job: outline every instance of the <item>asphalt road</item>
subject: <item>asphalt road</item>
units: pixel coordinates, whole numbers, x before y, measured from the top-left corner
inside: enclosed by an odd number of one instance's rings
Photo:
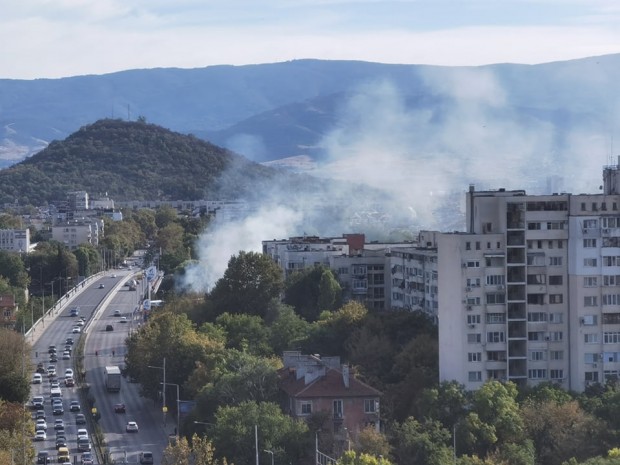
[[[99,422],[104,432],[107,447],[116,463],[137,463],[140,451],[148,450],[153,452],[156,464],[161,463],[162,452],[174,427],[169,418],[166,432],[160,406],[155,406],[152,401],[140,397],[138,385],[130,383],[123,377],[120,393],[108,393],[104,388],[103,367],[107,365],[123,366],[125,351],[125,337],[140,324],[140,314],[136,312],[139,292],[129,290],[124,284],[131,272],[124,270],[117,270],[86,284],[84,288],[57,312],[46,317],[45,322],[40,323],[35,334],[30,337],[33,343],[32,361],[35,367],[41,361],[47,369],[49,359],[48,348],[52,343],[57,346],[59,360],[55,364],[63,395],[64,415],[52,415],[50,392],[50,379],[44,373],[42,384],[32,384],[31,396],[44,395],[44,409],[48,426],[47,435],[49,439],[35,443],[36,451],[47,450],[54,459],[56,455],[54,424],[54,419],[63,419],[72,463],[80,463],[81,453],[77,453],[77,429],[86,427],[75,423],[76,412],[69,412],[70,400],[80,400],[77,387],[65,387],[63,382],[65,369],[70,368],[76,371],[73,359],[63,360],[62,355],[66,338],[73,337],[76,347],[79,339],[86,337],[84,352],[84,366],[91,395],[95,396],[95,406],[101,415]],[[82,333],[73,333],[72,329],[78,319],[69,315],[71,307],[80,307],[80,315],[87,319]],[[128,420],[138,422],[139,433],[125,433],[125,427]],[[114,413],[114,403],[126,403],[126,414]],[[121,323],[120,318],[112,315],[117,308],[126,319],[127,323]],[[107,324],[113,324],[114,331],[104,331]],[[82,405],[81,413],[90,414],[86,405]],[[161,375],[161,370],[153,369],[155,377]]]

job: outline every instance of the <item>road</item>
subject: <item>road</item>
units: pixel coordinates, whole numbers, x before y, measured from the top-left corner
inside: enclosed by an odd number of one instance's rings
[[[80,463],[81,453],[77,452],[77,429],[85,426],[74,423],[78,412],[69,412],[69,405],[72,400],[81,400],[77,387],[65,387],[62,382],[66,368],[75,370],[74,359],[62,360],[62,354],[67,337],[73,337],[75,348],[80,338],[86,338],[84,352],[84,368],[86,372],[86,381],[90,387],[89,393],[95,397],[95,406],[101,415],[99,422],[104,432],[107,446],[115,463],[137,463],[140,450],[148,450],[154,453],[155,463],[160,463],[163,450],[167,444],[168,436],[163,426],[161,409],[139,396],[139,386],[128,382],[123,378],[120,393],[108,393],[104,390],[103,367],[107,365],[123,365],[125,350],[125,337],[139,325],[138,314],[134,312],[137,306],[139,292],[129,290],[123,284],[132,272],[125,270],[117,270],[88,283],[69,303],[53,314],[37,327],[37,334],[33,336],[32,360],[35,366],[42,361],[47,369],[49,360],[48,347],[52,344],[56,345],[58,352],[58,361],[54,363],[62,388],[64,415],[52,415],[50,392],[50,378],[44,373],[42,384],[32,384],[31,396],[44,396],[44,409],[48,426],[48,440],[35,442],[36,451],[48,450],[51,457],[56,457],[54,419],[64,419],[66,436],[73,463]],[[80,310],[80,315],[87,320],[82,333],[71,333],[78,318],[70,317],[70,309],[77,306]],[[125,425],[128,420],[136,421],[140,429],[138,433],[125,433]],[[121,401],[127,405],[127,414],[115,414],[113,405]],[[128,323],[120,323],[120,317],[111,316],[117,308],[126,319]],[[88,407],[82,404],[82,413],[89,415]],[[112,324],[114,331],[105,331],[106,324]],[[160,370],[154,369],[154,376],[158,376]],[[88,423],[87,429],[92,433]]]

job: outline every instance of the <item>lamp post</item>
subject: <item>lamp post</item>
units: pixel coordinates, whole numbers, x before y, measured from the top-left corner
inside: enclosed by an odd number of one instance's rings
[[[265,450],[263,451],[271,455],[271,465],[274,465],[274,452],[270,450]]]
[[[176,397],[177,407],[177,436],[181,436],[180,414],[180,406],[179,389],[179,385],[175,383],[159,383],[165,385],[167,384],[171,385],[176,386],[177,398]]]
[[[165,396],[166,382],[166,359],[164,356],[163,361],[163,366],[146,366],[150,368],[161,369],[163,370],[163,387],[162,391],[163,397],[163,405],[162,409],[163,415],[163,424],[165,427],[166,423],[166,414],[167,410],[166,403],[166,394]]]

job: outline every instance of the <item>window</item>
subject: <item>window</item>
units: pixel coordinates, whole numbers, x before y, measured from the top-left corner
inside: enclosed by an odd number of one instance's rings
[[[528,230],[540,230],[541,228],[541,223],[539,222],[528,222],[527,226],[528,228]]]
[[[558,324],[559,323],[563,323],[563,315],[565,315],[561,312],[553,312],[549,314],[549,322]]]
[[[480,250],[481,249],[480,245],[480,241],[476,241],[475,244],[475,246],[476,250]]]
[[[468,297],[467,300],[467,305],[480,305],[480,297]]]
[[[478,268],[480,267],[480,263],[479,260],[470,260],[466,262],[468,268]]]
[[[469,333],[467,336],[467,341],[470,345],[471,344],[481,343],[481,334],[479,333]]]
[[[487,342],[490,343],[500,343],[504,342],[504,332],[500,331],[496,331],[492,332],[487,332]]]
[[[496,304],[504,304],[505,302],[505,293],[501,292],[503,293],[487,293],[486,296],[486,303],[491,305]]]
[[[561,331],[552,331],[551,333],[550,331],[548,337],[550,341],[558,342],[563,340],[563,332]]]
[[[506,352],[504,351],[487,351],[487,360],[490,361],[494,361],[505,362],[507,358],[506,357]]]
[[[550,372],[550,379],[559,380],[564,379],[563,369],[551,369]]]
[[[505,283],[505,276],[503,275],[490,275],[486,277],[486,284],[489,285],[504,285]]]
[[[615,344],[620,342],[620,332],[616,331],[611,331],[613,332],[604,332],[603,335],[603,343],[606,344]]]
[[[584,277],[583,279],[583,283],[584,287],[597,287],[598,285],[598,278],[596,277]]]
[[[536,350],[532,350],[531,352],[530,350],[530,360],[533,361],[541,361],[545,360],[545,351]]]
[[[469,287],[480,287],[481,282],[481,278],[467,278],[466,282],[466,286]]]
[[[482,372],[480,371],[472,371],[468,372],[468,378],[469,382],[480,382],[482,379]]]
[[[599,359],[599,354],[597,353],[584,353],[584,363],[589,364],[597,363]]]
[[[375,413],[379,410],[377,408],[378,406],[378,400],[372,399],[365,399],[364,402],[364,413]]]
[[[564,351],[560,350],[555,351],[553,350],[549,352],[549,356],[550,360],[563,360],[563,352]]]
[[[583,223],[583,228],[586,229],[593,229],[598,227],[598,221],[595,219],[590,219],[588,220],[584,220]],[[592,205],[596,205],[595,203]]]
[[[545,294],[527,294],[527,302],[528,304],[537,305],[544,305],[544,300]]]
[[[546,379],[546,370],[544,369],[531,369],[529,370],[528,371],[528,378],[531,379]]]
[[[312,401],[301,401],[300,403],[300,407],[301,415],[308,415],[312,414]]]
[[[597,259],[595,258],[584,258],[584,267],[596,267],[597,265]]]
[[[467,324],[479,324],[481,320],[481,319],[480,315],[467,315]]]
[[[563,294],[550,294],[549,297],[549,303],[552,304],[559,304],[563,303]]]
[[[598,321],[598,316],[596,315],[584,315],[581,319],[581,323],[584,325],[589,325],[587,326],[593,325],[597,325]]]
[[[527,265],[534,266],[544,266],[545,264],[545,258],[543,254],[536,253],[532,253],[527,255]]]
[[[597,344],[599,341],[598,333],[587,333],[585,334],[584,335],[584,343],[587,344]]]
[[[598,376],[598,372],[585,372],[585,381],[588,382],[598,382],[599,377]]]
[[[549,257],[549,266],[562,266],[563,261],[562,258],[564,257]]]
[[[465,244],[465,249],[467,250],[471,250],[471,242],[467,241]]]
[[[602,316],[602,323],[605,324],[620,324],[620,313],[604,313]]]
[[[527,277],[527,284],[534,285],[542,285],[546,283],[546,275],[544,274],[528,274]]]
[[[501,313],[487,313],[486,316],[486,323],[489,324],[501,324],[505,323],[505,314]]]
[[[620,305],[620,294],[604,294],[602,297],[602,304],[606,306],[615,305]]]
[[[562,285],[563,283],[563,276],[561,275],[551,275],[553,276],[549,276],[549,285]]]
[[[333,417],[336,418],[343,418],[343,401],[338,399],[334,400],[333,401]]]
[[[547,222],[547,229],[550,230],[563,230],[564,228],[564,222],[562,221],[557,221],[553,222]]]
[[[581,211],[586,211],[586,204],[587,203],[583,202],[581,204]]]
[[[480,352],[477,352],[473,353],[468,353],[468,361],[471,362],[481,362],[482,360],[482,356]]]
[[[603,266],[610,266],[608,267],[616,266],[620,266],[620,256],[605,256],[603,257],[602,258],[602,262]]]
[[[546,322],[547,320],[547,314],[544,312],[528,312],[528,321],[531,322]]]
[[[593,307],[598,306],[598,301],[597,296],[585,296],[584,299],[584,306],[587,307]]]
[[[596,240],[597,239],[585,238],[587,239],[583,239],[583,247],[586,248],[596,248],[597,245]]]
[[[532,332],[528,332],[528,341],[544,341],[545,339],[545,332],[543,331],[530,331]]]
[[[607,286],[609,287],[616,286],[620,286],[620,275],[607,275],[603,276],[603,286]]]

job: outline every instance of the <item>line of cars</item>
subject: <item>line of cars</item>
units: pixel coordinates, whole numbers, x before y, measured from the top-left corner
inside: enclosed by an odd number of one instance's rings
[[[45,444],[44,448],[37,453],[37,464],[46,464],[55,462],[64,465],[72,465],[71,449],[71,443],[75,440],[78,454],[82,454],[78,463],[82,465],[93,465],[94,461],[91,449],[92,447],[86,426],[86,417],[81,411],[80,403],[72,389],[75,385],[73,368],[57,366],[58,358],[58,353],[63,344],[58,346],[51,344],[48,348],[49,361],[46,365],[42,360],[38,362],[37,369],[32,378],[33,388],[33,395],[31,403],[35,425],[35,431],[34,440]],[[73,337],[67,337],[64,342],[61,360],[66,361],[71,360],[75,341]],[[53,438],[51,430],[55,433],[55,452],[46,447]],[[79,307],[73,307],[70,311],[70,316],[79,317]],[[78,321],[84,323],[84,319],[80,318],[74,326],[81,328]],[[50,410],[53,417],[53,421],[46,416]],[[65,406],[72,415],[67,417]],[[71,435],[77,430],[75,439]],[[44,389],[49,388],[48,395]]]

